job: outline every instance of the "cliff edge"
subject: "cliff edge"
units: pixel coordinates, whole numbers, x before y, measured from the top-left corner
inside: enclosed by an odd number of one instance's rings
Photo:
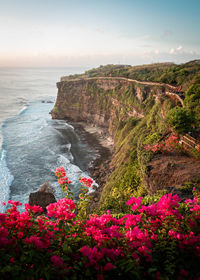
[[[173,129],[166,120],[169,111],[174,108],[181,108],[185,105],[184,100],[184,92],[180,92],[176,86],[162,83],[147,81],[139,81],[124,77],[101,76],[93,77],[84,76],[84,77],[71,76],[69,77],[62,77],[60,82],[57,83],[58,93],[56,103],[52,111],[52,118],[69,120],[73,122],[83,122],[92,126],[100,127],[103,134],[112,138],[115,150],[110,163],[106,165],[106,169],[110,171],[105,184],[102,188],[100,200],[100,206],[104,205],[105,209],[114,209],[119,211],[123,211],[124,203],[131,195],[154,195],[157,191],[181,187],[184,183],[193,181],[197,182],[199,178],[198,171],[191,172],[185,168],[184,177],[174,176],[170,186],[162,172],[162,168],[158,168],[158,164],[163,167],[163,171],[168,169],[163,162],[169,165],[173,162],[175,172],[181,169],[190,156],[181,152],[171,153],[169,157],[157,154],[157,162],[153,153],[144,149],[145,145],[152,145],[158,142],[168,131],[169,135]],[[195,165],[200,167],[198,159],[192,166],[192,160],[188,160],[190,167]],[[158,157],[160,157],[161,162],[159,163]],[[175,162],[173,156],[177,157]],[[173,169],[170,174],[174,174]]]

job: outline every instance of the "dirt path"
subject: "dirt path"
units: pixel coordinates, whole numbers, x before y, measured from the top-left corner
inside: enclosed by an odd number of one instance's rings
[[[155,82],[141,81],[136,80],[122,77],[95,77],[81,78],[69,79],[68,75],[63,77],[61,77],[61,82],[68,81],[68,82],[72,81],[73,82],[77,82],[82,80],[86,81],[95,80],[102,80],[100,79],[107,80],[122,80],[138,84],[145,85],[154,86],[165,87],[165,95],[172,96],[177,100],[179,101],[182,107],[184,107],[183,98],[182,98],[176,93],[177,87],[173,86],[169,84]],[[167,87],[168,91],[166,89]]]
[[[73,81],[90,80],[102,79],[113,80],[123,80],[135,83],[144,85],[157,86],[162,86],[170,88],[172,90],[176,90],[176,87],[173,86],[169,84],[155,82],[141,81],[136,80],[128,78],[122,77],[95,77],[81,78],[69,79],[68,76],[63,76],[65,77],[61,77],[61,82],[66,81]]]

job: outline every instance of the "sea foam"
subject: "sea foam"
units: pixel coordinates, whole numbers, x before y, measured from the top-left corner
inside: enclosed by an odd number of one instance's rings
[[[0,194],[1,192],[0,201],[0,212],[4,212],[4,207],[2,204],[3,202],[8,200],[10,195],[10,186],[14,178],[12,174],[10,172],[7,166],[6,161],[6,151],[4,150],[3,149],[1,153],[0,166]]]

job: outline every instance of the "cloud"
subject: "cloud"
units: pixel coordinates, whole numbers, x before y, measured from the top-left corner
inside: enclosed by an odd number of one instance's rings
[[[197,52],[193,50],[191,50],[188,52],[192,55],[197,55]]]
[[[184,48],[180,45],[181,46],[177,47],[177,49],[175,50],[180,51]]]
[[[174,54],[175,53],[175,49],[173,48],[171,48],[169,52],[170,54]]]
[[[181,46],[179,46],[176,48],[171,48],[169,52],[169,54],[175,54],[182,53],[183,49],[183,46],[179,45]]]

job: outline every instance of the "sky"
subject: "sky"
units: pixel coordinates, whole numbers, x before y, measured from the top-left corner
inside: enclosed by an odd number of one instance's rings
[[[160,62],[170,62],[181,63],[200,58],[200,0],[77,0],[0,0],[0,66],[15,67],[93,67],[112,63],[136,65]]]

